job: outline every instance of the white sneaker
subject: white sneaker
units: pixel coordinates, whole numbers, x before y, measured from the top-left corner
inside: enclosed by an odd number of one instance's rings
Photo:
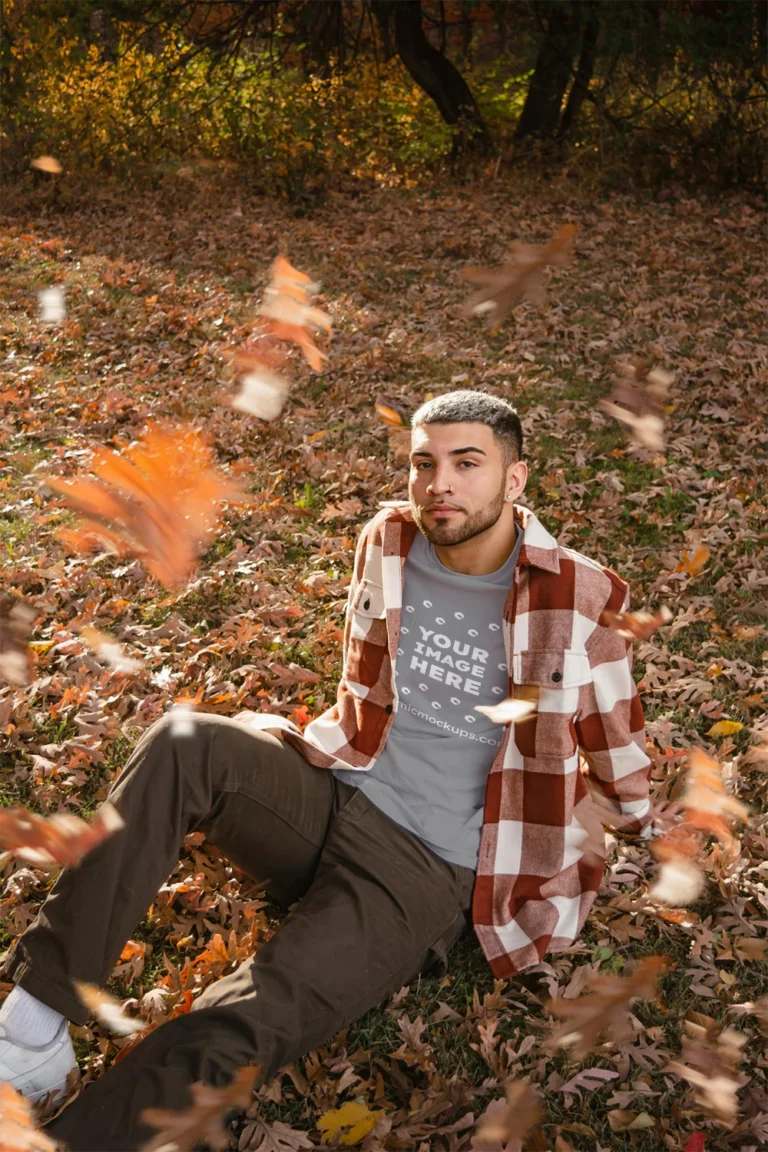
[[[14,1089],[29,1100],[35,1102],[40,1100],[53,1091],[57,1098],[66,1092],[68,1074],[78,1067],[68,1027],[68,1020],[64,1019],[54,1039],[47,1045],[40,1047],[25,1047],[9,1039],[7,1028],[0,1023],[0,1081],[9,1082]]]

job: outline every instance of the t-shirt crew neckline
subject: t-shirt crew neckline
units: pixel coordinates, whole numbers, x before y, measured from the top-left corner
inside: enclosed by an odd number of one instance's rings
[[[512,552],[502,566],[493,572],[484,574],[468,574],[457,572],[444,565],[437,555],[434,545],[422,535],[422,539],[430,565],[438,568],[441,572],[458,578],[481,582],[494,583],[511,582],[522,541],[522,533],[515,525],[516,539]]]

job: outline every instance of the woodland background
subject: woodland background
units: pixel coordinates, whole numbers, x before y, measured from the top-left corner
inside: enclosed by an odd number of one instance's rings
[[[142,731],[174,704],[231,715],[245,708],[281,713],[304,725],[334,700],[355,535],[383,500],[406,498],[407,476],[398,432],[425,397],[462,385],[513,398],[522,416],[532,477],[525,497],[550,530],[631,581],[634,609],[669,607],[673,621],[635,644],[635,672],[646,709],[655,803],[680,799],[690,748],[703,748],[718,764],[726,794],[750,808],[732,851],[706,838],[698,856],[707,887],[688,907],[648,897],[659,867],[648,847],[612,836],[604,886],[578,947],[501,986],[471,938],[458,945],[448,977],[422,979],[259,1092],[246,1117],[229,1123],[232,1148],[293,1150],[335,1141],[371,1149],[531,1149],[756,1150],[768,1141],[767,862],[768,626],[765,169],[766,5],[756,0],[593,2],[201,2],[197,0],[3,0],[0,40],[3,92],[3,233],[0,239],[0,548],[6,645],[22,645],[8,619],[21,597],[31,608],[26,676],[0,678],[0,804],[92,818]],[[126,453],[151,423],[204,434],[217,470],[239,486],[184,586],[162,585],[136,550],[82,556],[61,540],[79,521],[48,482],[86,473],[98,447]],[[126,948],[107,988],[139,1022],[158,1027],[270,936],[284,914],[196,833]],[[317,337],[327,357],[320,372],[289,355],[290,396],[277,419],[233,409],[233,350],[251,348],[272,260],[281,252],[319,283],[334,333]],[[493,330],[463,313],[465,264],[502,264],[512,242],[543,243],[564,222],[578,226],[571,263],[550,273],[545,304],[523,301]],[[668,958],[657,996],[635,1001],[625,1038],[596,1044],[584,1059],[547,1041],[553,1020],[547,997],[605,1007],[610,984],[651,954]],[[663,407],[664,447],[642,445],[601,408],[623,366],[638,355],[675,376]],[[0,965],[57,875],[0,846]],[[102,1075],[132,1041],[95,1019],[72,1032],[85,1084]],[[544,1109],[536,1116],[498,1102],[522,1078],[530,1082]],[[123,646],[118,658],[86,639],[91,626]],[[52,319],[37,294],[54,286],[65,303]],[[495,1139],[478,1134],[483,1114],[507,1117]],[[679,1062],[722,1089],[722,1099],[679,1073]],[[705,1036],[694,1052],[685,1018]],[[174,506],[173,479],[155,497]]]

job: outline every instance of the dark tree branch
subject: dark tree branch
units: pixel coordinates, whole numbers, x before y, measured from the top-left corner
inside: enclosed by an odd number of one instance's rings
[[[433,99],[445,122],[456,129],[454,140],[454,154],[470,149],[483,150],[488,148],[490,141],[484,121],[467,83],[448,58],[430,44],[423,29],[420,0],[390,0],[395,20],[395,42],[400,59],[417,84]]]

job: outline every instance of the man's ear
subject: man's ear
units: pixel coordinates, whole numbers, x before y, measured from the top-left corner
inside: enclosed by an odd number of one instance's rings
[[[516,499],[521,495],[525,488],[528,476],[528,469],[525,461],[519,460],[508,466],[506,479],[505,496]]]

